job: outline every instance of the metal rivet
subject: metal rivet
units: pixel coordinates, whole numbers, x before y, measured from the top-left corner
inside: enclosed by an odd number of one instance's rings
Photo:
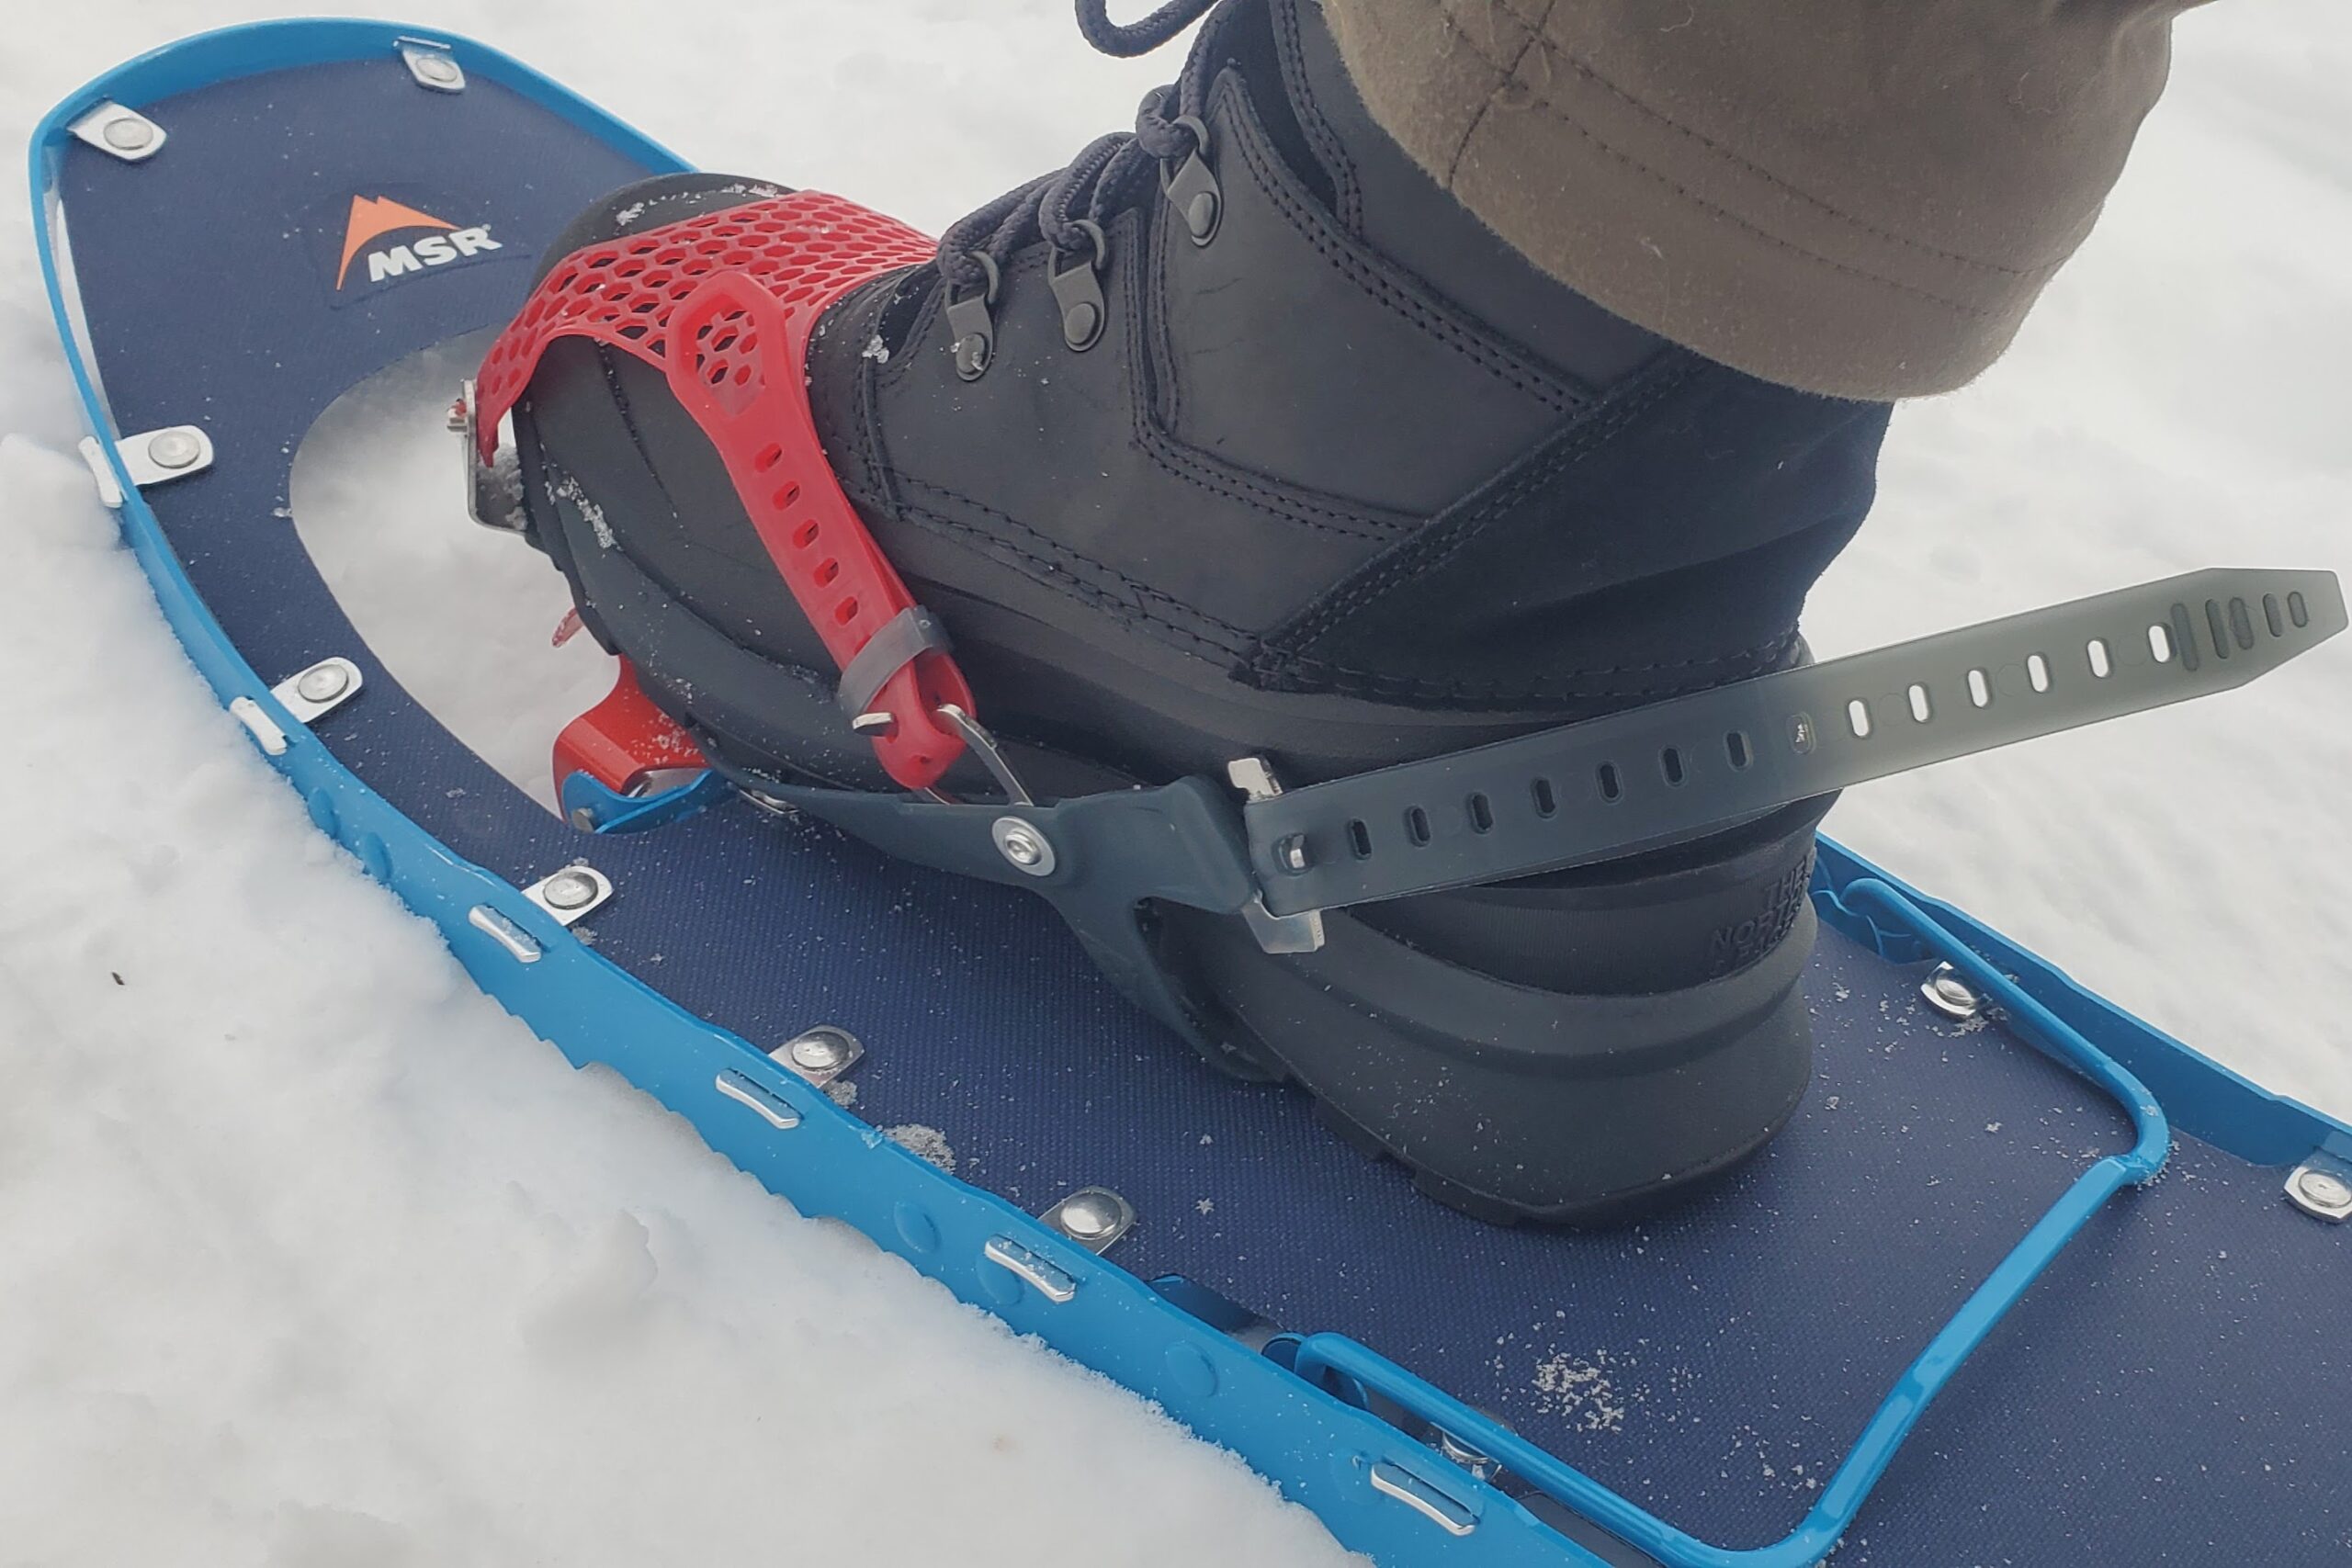
[[[171,429],[155,434],[148,443],[145,450],[149,459],[160,468],[174,470],[183,469],[198,461],[203,454],[203,444],[193,434],[183,429]]]
[[[341,665],[334,663],[322,663],[303,672],[296,681],[296,691],[305,700],[314,703],[327,703],[341,695],[350,685],[350,677]]]
[[[1057,857],[1050,841],[1032,825],[1020,818],[1008,816],[998,818],[991,826],[991,837],[1004,859],[1017,869],[1029,875],[1042,877],[1051,874],[1056,868]]]
[[[1275,862],[1284,872],[1295,874],[1302,874],[1308,870],[1311,863],[1305,835],[1294,834],[1278,840],[1273,849]]]
[[[546,902],[558,912],[582,908],[594,901],[600,890],[595,879],[581,872],[569,871],[557,874],[546,881],[540,891]]]
[[[1098,1238],[1114,1227],[1118,1219],[1116,1209],[1100,1195],[1088,1194],[1071,1201],[1062,1211],[1062,1221],[1072,1236],[1082,1240]]]
[[[1950,964],[1942,964],[1921,984],[1921,995],[1930,1007],[1946,1017],[1962,1021],[1974,1019],[1981,1011],[1982,1002],[1977,994]]]
[[[155,131],[153,126],[145,120],[126,116],[110,121],[102,129],[101,135],[108,146],[123,152],[139,152],[148,147],[154,141]]]
[[[851,720],[851,728],[856,733],[871,737],[881,736],[886,737],[894,733],[897,727],[895,716],[885,711],[874,710],[859,714]]]
[[[828,1033],[806,1035],[791,1043],[791,1055],[797,1065],[818,1072],[839,1067],[848,1054],[845,1045],[837,1036]]]
[[[865,1050],[855,1035],[833,1025],[820,1025],[811,1028],[772,1050],[768,1055],[816,1087],[825,1088],[861,1060]]]
[[[2299,1190],[2307,1197],[2324,1205],[2334,1206],[2352,1201],[2352,1185],[2329,1173],[2314,1169],[2304,1172],[2299,1183]]]
[[[1220,205],[1216,192],[1203,191],[1193,196],[1184,206],[1183,216],[1188,231],[1196,243],[1205,244],[1213,238],[1218,226]]]
[[[420,53],[414,60],[414,65],[418,73],[430,81],[445,84],[458,80],[459,73],[454,62],[443,56]]]
[[[2308,1164],[2292,1173],[2287,1185],[2287,1193],[2296,1206],[2317,1218],[2341,1223],[2352,1219],[2352,1176],[2315,1164]]]
[[[1133,1206],[1118,1193],[1098,1187],[1086,1187],[1063,1198],[1042,1216],[1045,1224],[1078,1245],[1098,1255],[1105,1251],[1133,1228],[1137,1215]]]
[[[603,907],[616,893],[610,879],[582,862],[562,869],[523,889],[524,896],[564,927],[571,927]]]
[[[598,826],[596,815],[591,807],[582,806],[574,808],[570,814],[570,821],[574,828],[585,831],[594,831]]]

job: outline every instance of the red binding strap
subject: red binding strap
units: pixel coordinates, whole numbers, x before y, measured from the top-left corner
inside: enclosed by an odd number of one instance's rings
[[[815,323],[828,305],[869,277],[932,256],[933,243],[907,226],[830,194],[799,192],[701,216],[577,251],[551,270],[489,352],[477,377],[479,453],[486,464],[494,457],[500,421],[520,398],[548,343],[580,335],[624,351],[664,370],[674,395],[711,439],[765,548],[836,663],[845,671],[874,637],[915,604],[842,491],[818,442],[806,388],[806,352]],[[943,704],[973,712],[970,688],[945,650],[926,646],[889,674],[867,706],[890,721],[867,729],[885,771],[908,789],[934,785],[964,751],[963,739],[937,715]]]

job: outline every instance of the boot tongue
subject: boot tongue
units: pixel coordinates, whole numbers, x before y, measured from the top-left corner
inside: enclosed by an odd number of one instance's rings
[[[1666,341],[1611,314],[1535,268],[1432,179],[1372,118],[1348,76],[1318,0],[1269,0],[1283,92],[1302,134],[1290,144],[1310,146],[1322,167],[1305,173],[1311,182],[1332,191],[1336,213],[1360,238],[1489,326],[1568,374],[1596,388],[1608,386],[1662,348]],[[1263,89],[1253,95],[1264,114],[1274,93]]]

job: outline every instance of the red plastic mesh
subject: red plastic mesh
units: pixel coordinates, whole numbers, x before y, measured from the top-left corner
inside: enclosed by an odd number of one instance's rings
[[[698,217],[578,251],[553,268],[491,349],[477,377],[477,420],[483,461],[493,457],[499,422],[522,395],[548,344],[580,335],[627,352],[664,371],[674,394],[711,438],[765,547],[838,665],[845,666],[873,635],[914,602],[841,490],[817,440],[808,401],[805,365],[808,337],[825,308],[866,278],[932,256],[933,242],[904,225],[832,195],[800,192]],[[934,784],[964,750],[961,739],[936,716],[942,703],[973,710],[969,687],[946,654],[925,653],[893,677],[873,705],[896,721],[874,744],[890,776],[910,789]]]

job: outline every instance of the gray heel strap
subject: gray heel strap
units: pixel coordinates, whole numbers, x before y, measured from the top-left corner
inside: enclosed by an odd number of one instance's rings
[[[1562,869],[1657,847],[1871,779],[2241,686],[2346,627],[2342,589],[2332,572],[2213,568],[1811,666],[1792,669],[1594,720],[1253,800],[1244,807],[1252,866],[1273,914],[1292,915]]]

